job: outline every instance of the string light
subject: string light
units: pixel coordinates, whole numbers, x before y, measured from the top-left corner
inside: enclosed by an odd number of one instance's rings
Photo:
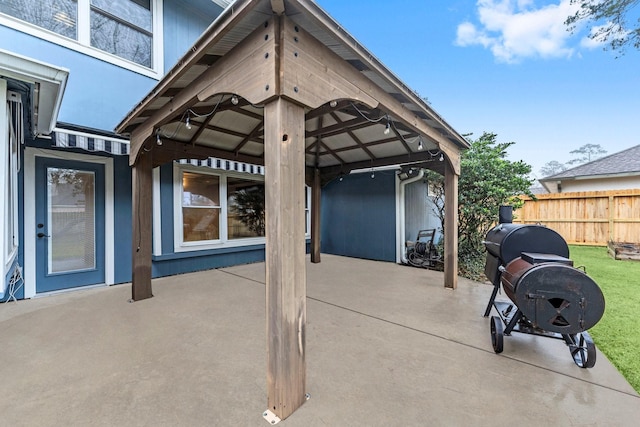
[[[441,152],[439,159],[440,162],[444,161],[444,157],[442,153]]]
[[[190,129],[191,131],[192,127],[190,123],[190,116],[188,115],[187,114],[185,126],[189,131]]]
[[[420,137],[418,144],[418,150],[421,150],[419,151],[423,150],[424,146],[423,148],[423,142],[421,138]]]
[[[234,94],[231,98],[231,102],[234,106],[237,105],[238,105],[239,101],[238,96]]]
[[[390,133],[391,129],[390,128],[390,124],[388,120],[385,127],[383,134],[384,132],[384,135],[388,135]]]
[[[330,102],[330,106],[331,108],[335,108],[337,105],[337,101],[333,100],[331,101]]]
[[[156,133],[156,143],[159,147],[160,146],[163,144],[161,138],[160,139],[159,129]]]

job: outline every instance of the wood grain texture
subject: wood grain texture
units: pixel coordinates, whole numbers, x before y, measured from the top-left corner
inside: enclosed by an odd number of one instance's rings
[[[132,170],[132,286],[132,300],[137,301],[152,297],[151,272],[152,268],[152,218],[153,214],[152,199],[152,166],[153,162],[152,151],[142,153]]]
[[[306,307],[305,227],[304,198],[305,169],[304,158],[304,108],[282,98],[278,98],[265,106],[265,179],[266,201],[266,301],[267,323],[267,355],[268,361],[267,378],[268,408],[282,419],[286,418],[305,402],[306,381],[305,342]]]

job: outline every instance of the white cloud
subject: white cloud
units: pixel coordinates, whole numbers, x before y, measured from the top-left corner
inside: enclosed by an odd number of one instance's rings
[[[510,63],[518,62],[525,58],[561,58],[571,57],[574,53],[574,49],[567,44],[571,34],[567,30],[564,22],[568,16],[575,12],[577,5],[570,5],[570,0],[561,0],[557,3],[548,4],[543,6],[537,6],[535,0],[477,0],[479,24],[464,22],[458,26],[456,44],[460,46],[480,45],[490,50],[498,61]]]

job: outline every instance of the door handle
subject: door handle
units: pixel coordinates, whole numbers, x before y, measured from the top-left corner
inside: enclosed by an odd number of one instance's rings
[[[46,235],[46,234],[42,232],[38,232],[40,233],[37,233],[37,237],[40,238],[46,237],[50,237],[50,235]]]

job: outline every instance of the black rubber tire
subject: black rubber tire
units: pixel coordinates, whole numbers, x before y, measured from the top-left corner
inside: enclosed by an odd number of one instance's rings
[[[569,344],[570,351],[576,365],[582,368],[591,368],[595,365],[596,359],[596,349],[593,340],[587,332],[583,332],[574,336],[573,337],[574,344]]]
[[[504,339],[503,326],[502,320],[497,316],[492,316],[490,321],[491,335],[492,346],[496,354],[502,353],[503,349],[503,343]]]

